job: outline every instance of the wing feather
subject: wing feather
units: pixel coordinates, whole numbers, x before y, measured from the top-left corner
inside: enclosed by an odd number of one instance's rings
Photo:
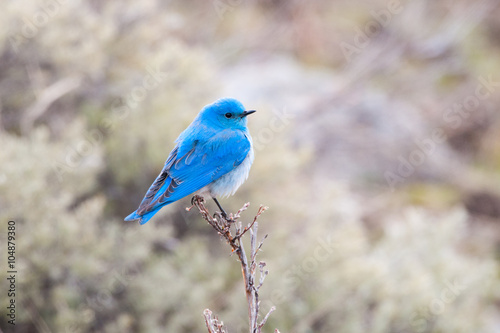
[[[197,140],[184,140],[178,143],[167,159],[164,167],[146,194],[137,211],[140,216],[157,209],[161,206],[171,203],[199,190],[235,168],[243,162],[251,148],[250,142],[243,131],[223,130],[205,141]],[[183,156],[178,156],[180,151],[184,152]]]

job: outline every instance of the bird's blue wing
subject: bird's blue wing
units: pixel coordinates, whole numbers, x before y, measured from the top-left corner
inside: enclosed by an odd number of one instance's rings
[[[204,187],[240,165],[247,156],[251,148],[250,141],[245,133],[241,131],[225,130],[217,132],[214,136],[205,140],[189,140],[185,139],[178,143],[167,160],[163,169],[146,194],[137,211],[137,215],[143,215],[156,210],[167,204],[178,200]]]

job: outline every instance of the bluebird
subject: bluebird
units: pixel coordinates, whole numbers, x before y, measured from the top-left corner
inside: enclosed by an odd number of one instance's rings
[[[175,141],[176,145],[168,157],[162,170],[145,195],[137,210],[126,217],[125,221],[138,220],[141,225],[150,220],[162,207],[181,199],[191,194],[212,198],[226,218],[226,214],[216,197],[226,197],[234,194],[247,178],[254,159],[252,139],[247,127],[247,116],[257,111],[246,110],[240,102],[232,98],[222,98],[204,107],[193,121],[179,136]]]

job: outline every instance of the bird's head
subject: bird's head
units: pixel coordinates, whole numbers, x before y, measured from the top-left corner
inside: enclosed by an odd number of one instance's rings
[[[203,122],[208,122],[215,126],[223,128],[243,129],[246,129],[247,123],[246,117],[257,111],[253,110],[245,110],[244,106],[238,100],[231,98],[222,98],[209,105],[205,106],[204,108],[200,113]]]

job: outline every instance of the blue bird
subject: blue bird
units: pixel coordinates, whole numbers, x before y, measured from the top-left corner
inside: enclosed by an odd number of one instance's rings
[[[125,221],[138,220],[141,225],[146,223],[164,206],[174,202],[191,194],[212,197],[225,218],[226,214],[216,198],[233,195],[247,178],[254,159],[252,140],[247,127],[247,116],[257,111],[254,110],[246,111],[243,105],[235,99],[229,98],[222,98],[204,107],[193,121],[179,136],[175,141],[176,145],[168,157],[162,170],[145,195],[137,210],[125,218]]]

